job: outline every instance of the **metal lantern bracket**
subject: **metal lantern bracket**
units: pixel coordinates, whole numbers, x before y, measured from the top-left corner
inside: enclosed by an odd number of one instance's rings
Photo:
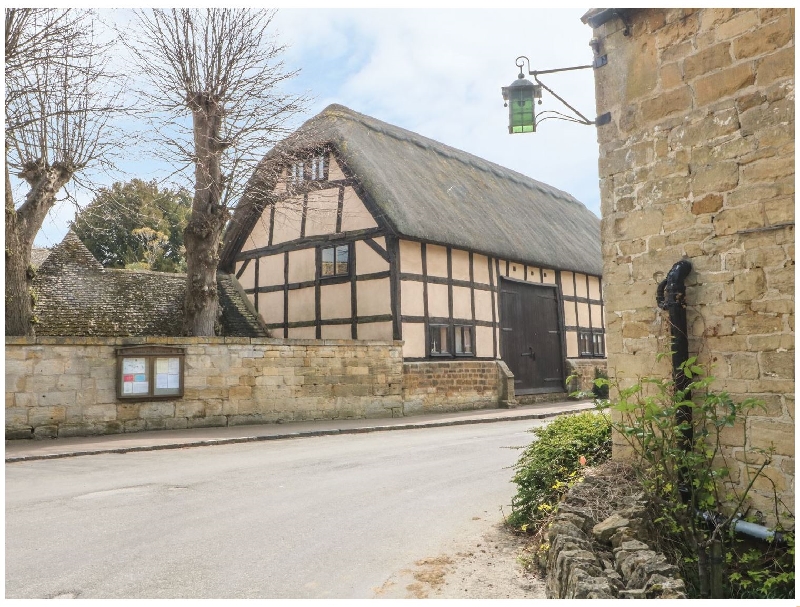
[[[591,69],[596,69],[607,64],[607,55],[601,56],[597,56],[592,64],[562,68],[551,69],[547,70],[530,70],[530,60],[525,56],[521,56],[516,59],[515,64],[520,70],[519,78],[523,78],[524,75],[523,68],[526,62],[528,67],[528,75],[533,76],[537,85],[545,89],[575,114],[578,118],[566,115],[553,111],[547,111],[542,113],[551,113],[556,115],[543,117],[541,121],[553,118],[575,122],[582,124],[589,125],[601,126],[610,122],[611,117],[609,113],[602,114],[592,121],[587,118],[554,91],[539,80],[539,75],[593,68]]]

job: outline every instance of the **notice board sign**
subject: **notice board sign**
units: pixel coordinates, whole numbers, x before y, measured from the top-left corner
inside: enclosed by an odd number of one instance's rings
[[[146,400],[182,397],[184,389],[184,364],[185,352],[184,348],[162,346],[142,345],[116,348],[117,370],[116,390],[118,399],[133,399]]]

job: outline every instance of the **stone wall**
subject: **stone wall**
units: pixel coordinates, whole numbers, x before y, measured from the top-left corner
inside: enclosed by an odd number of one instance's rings
[[[638,599],[653,598],[676,599],[686,598],[684,581],[680,579],[677,567],[667,561],[664,555],[651,549],[649,544],[648,517],[641,495],[632,495],[617,499],[609,497],[602,505],[612,513],[601,520],[596,519],[598,494],[608,496],[618,489],[619,479],[615,473],[608,477],[589,475],[571,488],[560,505],[547,534],[549,545],[546,566],[546,598],[569,599]]]
[[[725,431],[726,453],[733,479],[747,477],[748,468],[760,462],[748,453],[750,447],[776,448],[765,479],[754,486],[754,506],[768,515],[772,510],[772,488],[776,489],[791,512],[794,505],[794,9],[630,9],[626,17],[630,30],[617,16],[593,29],[601,55],[607,55],[608,64],[595,70],[597,114],[611,113],[611,122],[598,128],[608,372],[624,382],[645,374],[671,375],[668,358],[657,364],[654,355],[669,348],[668,320],[655,306],[656,287],[675,262],[685,257],[694,267],[687,281],[687,309],[690,353],[712,367],[717,389],[727,391],[735,399],[762,398],[767,410],[750,418],[746,443],[740,427]]]
[[[403,363],[403,388],[404,414],[427,413],[506,406],[514,399],[513,376],[502,361],[461,361],[432,361]]]
[[[6,343],[6,437],[13,438],[68,436],[299,420],[399,416],[403,414],[402,396],[403,368],[400,342],[384,341],[316,340],[252,338],[7,338]],[[135,402],[117,400],[115,388],[116,347],[141,344],[177,345],[186,349],[183,398]]]
[[[604,359],[566,359],[567,377],[574,376],[575,378],[567,387],[568,392],[572,393],[576,391],[589,392],[593,389],[597,371],[607,374],[607,361]]]
[[[381,341],[275,339],[263,338],[59,338],[55,337],[6,338],[6,438],[73,436],[168,429],[341,418],[387,417],[514,405],[513,376],[502,361],[439,361],[402,363],[401,342]],[[184,397],[134,402],[116,398],[116,347],[143,344],[185,347]]]

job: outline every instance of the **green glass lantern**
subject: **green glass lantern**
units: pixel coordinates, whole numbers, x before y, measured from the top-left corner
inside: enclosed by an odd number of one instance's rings
[[[537,85],[524,78],[524,74],[520,73],[518,79],[507,87],[502,87],[502,94],[509,111],[509,134],[522,133],[530,133],[536,131],[535,99],[540,99],[542,95],[542,85]]]

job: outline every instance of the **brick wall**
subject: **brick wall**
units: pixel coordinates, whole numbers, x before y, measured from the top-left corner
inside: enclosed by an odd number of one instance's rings
[[[90,435],[148,430],[337,418],[386,417],[402,415],[402,370],[401,342],[243,338],[10,338],[6,338],[6,438]],[[115,383],[116,364],[115,347],[147,343],[185,347],[185,389],[183,398],[148,402],[121,401],[116,398]]]
[[[656,285],[677,260],[688,258],[695,268],[686,282],[690,351],[712,367],[717,389],[728,391],[735,400],[753,396],[763,399],[767,409],[748,421],[748,443],[730,439],[726,452],[733,476],[745,477],[749,447],[775,445],[775,455],[765,481],[756,487],[755,507],[769,513],[772,482],[793,512],[794,476],[794,9],[636,9],[629,15],[630,35],[625,35],[622,20],[615,18],[593,30],[609,63],[595,71],[598,115],[610,111],[612,123],[598,127],[608,366],[611,374],[630,379],[643,374],[670,375],[669,359],[656,364],[655,352],[669,348],[668,319],[655,306]]]
[[[429,413],[505,406],[508,400],[514,401],[513,376],[502,361],[432,361],[403,363],[403,390],[404,412],[408,414],[419,413]]]

